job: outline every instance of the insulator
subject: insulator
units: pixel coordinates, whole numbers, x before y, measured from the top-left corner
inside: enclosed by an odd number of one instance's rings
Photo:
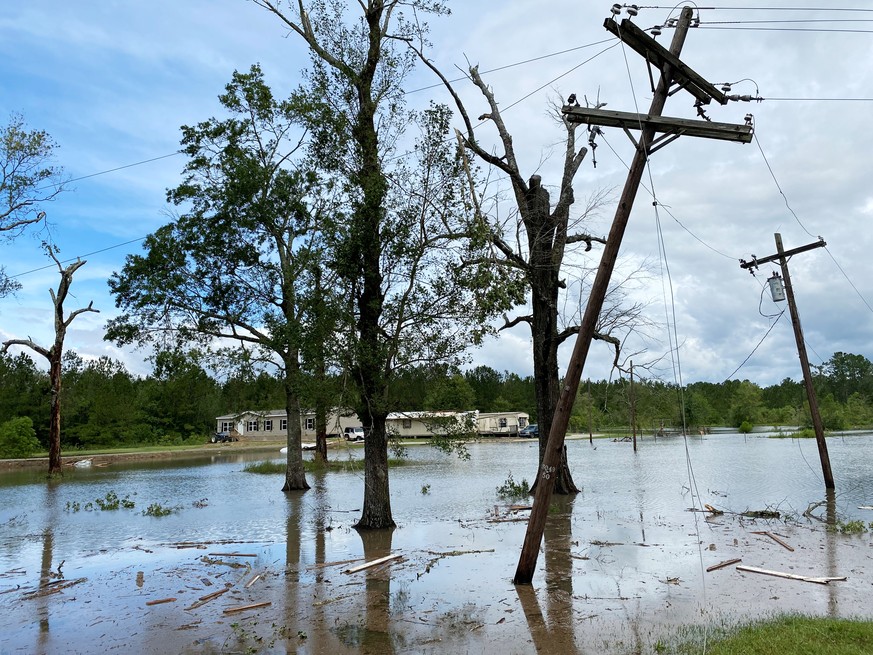
[[[723,83],[721,87],[721,91],[724,93],[728,93],[730,92],[732,87],[730,83]]]
[[[654,26],[649,30],[652,36],[656,37],[662,34],[662,30],[661,26]]]
[[[699,16],[698,16],[691,18],[690,25],[688,25],[692,28],[696,28],[700,26],[700,20]]]
[[[621,5],[616,3],[612,5],[611,10],[612,15],[616,15],[620,14],[621,10]]]
[[[634,4],[635,5],[630,5],[626,7],[626,10],[629,16],[637,16],[639,12],[639,8],[638,6]]]
[[[669,28],[675,28],[677,24],[677,19],[675,18],[668,18],[665,26]]]

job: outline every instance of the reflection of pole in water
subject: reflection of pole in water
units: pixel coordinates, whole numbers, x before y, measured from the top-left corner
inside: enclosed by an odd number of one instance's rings
[[[826,510],[827,526],[832,529],[826,530],[825,536],[826,542],[827,566],[828,576],[836,577],[840,575],[837,571],[837,549],[838,545],[837,534],[832,528],[836,525],[835,489],[831,488],[826,488]],[[838,592],[838,585],[826,585],[828,588],[828,615],[832,617],[838,617],[838,601],[836,595]]]
[[[573,576],[571,551],[572,541],[572,515],[574,496],[552,496],[552,507],[555,511],[550,513],[544,529],[546,600],[548,621],[541,626],[548,636],[548,642],[552,649],[541,652],[573,653],[577,651],[575,646],[572,613]],[[535,611],[540,612],[534,595]],[[528,619],[529,627],[532,622]]]
[[[515,589],[527,623],[529,632],[532,638],[536,652],[544,654],[559,652],[575,652],[573,651],[556,650],[538,602],[535,589],[529,585],[515,585]]]

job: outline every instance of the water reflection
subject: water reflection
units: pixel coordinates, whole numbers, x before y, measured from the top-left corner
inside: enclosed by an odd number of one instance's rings
[[[168,652],[205,652],[189,645],[238,621],[253,631],[274,624],[286,629],[276,644],[300,652],[346,654],[440,651],[434,644],[460,652],[578,652],[600,646],[600,630],[643,652],[651,645],[652,626],[700,621],[703,579],[710,604],[739,613],[752,602],[756,613],[801,609],[836,616],[863,605],[860,581],[812,589],[776,580],[755,580],[726,569],[704,576],[703,566],[738,555],[752,565],[776,570],[787,567],[837,577],[860,569],[861,539],[816,529],[823,523],[871,518],[857,508],[873,499],[873,438],[851,437],[828,444],[838,487],[815,512],[814,527],[784,525],[797,551],[790,553],[751,532],[772,527],[739,523],[730,516],[698,527],[691,506],[685,448],[681,439],[646,440],[636,454],[624,443],[569,441],[574,478],[586,481],[582,495],[554,498],[544,533],[542,567],[532,588],[510,585],[524,530],[523,523],[489,521],[498,500],[494,492],[512,471],[518,479],[535,466],[536,451],[529,443],[471,443],[469,463],[447,458],[424,448],[411,448],[412,463],[392,470],[392,503],[397,531],[358,532],[351,528],[360,510],[363,480],[358,472],[313,475],[311,491],[281,495],[282,476],[244,473],[243,462],[227,459],[208,465],[158,465],[76,472],[58,485],[39,480],[0,483],[0,574],[22,567],[21,585],[41,589],[66,561],[65,574],[89,579],[73,593],[25,600],[14,588],[20,579],[0,576],[0,608],[15,629],[0,635],[0,651],[49,652],[75,623],[80,649],[107,632],[100,611],[112,606],[118,631],[142,634],[129,645],[133,652],[147,650],[149,635],[164,634]],[[796,515],[822,495],[820,481],[806,462],[815,456],[815,442],[722,435],[689,440],[688,450],[700,500],[733,512],[774,506]],[[197,594],[177,581],[194,579],[187,568],[176,577],[173,566],[197,567],[200,554],[169,547],[179,541],[247,543],[256,552],[269,553],[246,578],[265,571],[264,578],[233,602],[273,601],[270,609],[223,622],[218,600],[193,618],[168,605],[145,609],[144,599],[166,596]],[[68,500],[84,504],[111,492],[136,500],[135,510],[92,511],[64,509]],[[349,575],[331,563],[382,558],[397,548],[406,561]],[[152,502],[179,507],[177,513],[161,518],[144,517],[141,510]],[[174,620],[202,623],[201,633],[175,632]],[[133,572],[144,570],[151,587],[133,589]],[[222,633],[218,645],[235,644],[233,635]],[[434,552],[457,553],[434,561]],[[205,497],[210,501],[201,507],[190,502]]]

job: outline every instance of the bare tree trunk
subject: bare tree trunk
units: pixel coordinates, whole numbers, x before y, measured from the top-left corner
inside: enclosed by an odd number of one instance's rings
[[[3,342],[2,352],[6,352],[11,345],[24,345],[49,360],[49,372],[51,391],[49,437],[49,476],[62,473],[61,458],[61,406],[63,346],[67,328],[78,315],[85,312],[98,312],[90,302],[87,307],[75,310],[64,319],[64,305],[75,271],[87,262],[80,259],[63,269],[56,255],[56,249],[46,244],[45,249],[50,258],[55,262],[61,275],[61,279],[56,293],[53,289],[49,290],[54,308],[55,338],[53,346],[49,349],[39,346],[30,339],[13,339]]]
[[[531,492],[536,488],[552,422],[559,395],[558,341],[558,297],[560,285],[559,275],[562,255],[556,256],[556,234],[566,223],[558,213],[551,214],[549,192],[541,186],[539,176],[533,176],[530,181],[524,217],[525,227],[528,237],[529,256],[528,278],[530,283],[532,308],[531,327],[533,346],[534,373],[539,431],[539,452],[537,472]],[[565,450],[556,478],[554,493],[563,494],[578,493],[567,462]]]
[[[63,344],[56,342],[54,346],[49,352],[50,371],[49,372],[51,392],[50,409],[49,442],[49,475],[60,474],[62,469],[61,460],[61,393],[62,389],[61,358]]]

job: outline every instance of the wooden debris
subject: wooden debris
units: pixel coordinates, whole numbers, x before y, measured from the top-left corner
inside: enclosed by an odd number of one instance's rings
[[[257,554],[243,553],[236,552],[222,553],[212,552],[214,553],[208,553],[209,556],[218,557],[257,557]]]
[[[753,531],[752,534],[756,534],[763,535],[768,537],[788,550],[794,552],[795,549],[779,538],[772,533],[767,531]]]
[[[781,515],[779,511],[773,510],[749,510],[741,513],[742,516],[750,518],[773,519],[779,519]]]
[[[492,553],[496,551],[493,549],[485,549],[483,550],[457,550],[444,552],[427,550],[426,552],[429,554],[434,555],[441,557],[447,557],[464,555],[469,554],[473,554]]]
[[[87,578],[77,578],[79,579],[68,580],[62,579],[53,581],[41,586],[40,589],[24,594],[24,599],[32,599],[47,596],[53,594],[58,593],[62,590],[87,581]]]
[[[266,601],[268,602],[263,602],[257,603],[241,606],[228,608],[222,611],[224,614],[228,614],[254,609],[270,606],[272,602]]]
[[[355,558],[346,560],[329,562],[317,563],[307,568],[311,569],[318,569],[327,567],[343,565],[361,561],[361,558]]]
[[[711,572],[740,562],[743,560],[740,558],[735,558],[726,560],[710,566],[711,567],[706,568],[706,572]]]
[[[178,599],[174,597],[158,599],[147,601],[145,604],[148,606],[152,606],[167,603],[174,602]]]
[[[705,509],[710,513],[715,516],[719,515],[723,515],[725,513],[721,510],[719,510],[708,504],[704,504]]]
[[[198,601],[206,602],[220,596],[229,591],[230,587],[226,587],[226,588],[218,590],[209,594],[199,597]]]
[[[246,589],[252,586],[257,580],[261,578],[263,574],[259,573],[251,578],[244,586]]]
[[[402,554],[392,554],[366,563],[353,568],[348,569],[344,572],[348,574],[354,573],[377,566],[381,564],[401,558]]]
[[[736,567],[736,570],[773,576],[787,579],[810,582],[825,585],[832,581],[843,581],[847,580],[847,576],[835,577],[826,577],[806,576],[770,570],[754,567],[743,566],[741,565]]]
[[[858,509],[865,510],[873,510],[873,506],[859,506]]]

